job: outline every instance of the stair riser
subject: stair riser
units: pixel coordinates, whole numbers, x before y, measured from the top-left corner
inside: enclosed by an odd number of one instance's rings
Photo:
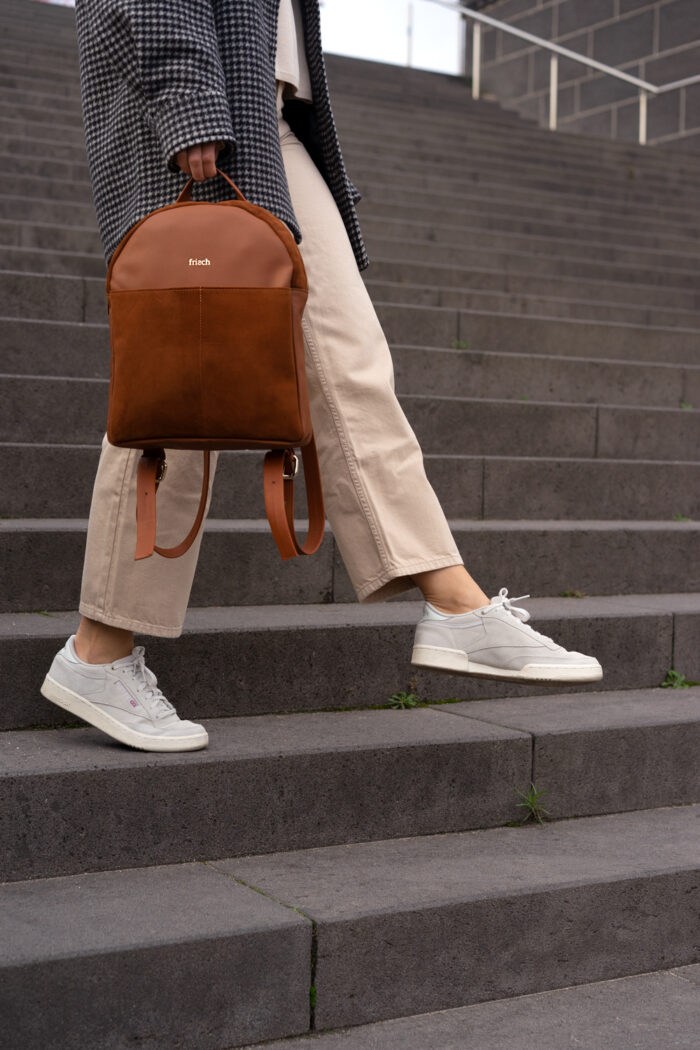
[[[394,346],[392,350],[397,390],[404,395],[420,390],[422,395],[444,397],[463,395],[472,398],[560,402],[679,408],[681,404],[700,405],[700,368],[664,366],[531,356],[525,353],[504,356],[472,350],[444,351],[434,348]],[[108,329],[94,331],[94,346],[85,346],[82,353],[73,347],[64,363],[53,343],[38,336],[31,351],[7,346],[0,351],[0,373],[55,375],[108,379],[109,375]],[[99,299],[104,297],[103,281],[85,286],[78,279],[56,278],[46,281],[34,276],[25,278],[12,275],[7,279],[8,297],[6,308],[25,295],[43,296],[47,314],[58,303],[77,323],[84,309],[84,298]]]
[[[577,225],[586,222],[586,228],[604,231],[615,230],[620,238],[629,232],[629,218],[637,219],[646,233],[692,241],[700,232],[700,224],[689,222],[687,211],[665,207],[658,200],[650,217],[648,204],[635,206],[591,201],[558,193],[555,203],[550,195],[543,194],[540,202],[531,190],[501,186],[500,191],[490,190],[488,185],[473,188],[468,194],[462,186],[451,195],[433,189],[428,197],[423,191],[375,180],[376,167],[368,169],[362,180],[361,191],[363,195],[360,214],[372,206],[386,209],[398,206],[414,213],[417,209],[428,208],[473,216],[475,222],[485,224],[525,220],[551,224],[555,218]],[[52,157],[50,161],[25,153],[6,155],[11,172],[6,193],[17,193],[17,178],[24,176],[55,180],[61,188],[55,191],[60,198],[65,183],[78,183],[83,187],[69,192],[90,194],[89,172],[84,155],[72,162]]]
[[[370,285],[383,282],[403,283],[416,287],[444,287],[446,291],[465,289],[538,296],[544,294],[565,299],[601,300],[601,305],[615,304],[700,312],[700,296],[690,289],[663,287],[613,280],[612,275],[618,272],[612,267],[607,268],[612,278],[608,281],[589,279],[559,277],[549,274],[545,280],[539,275],[529,276],[524,264],[521,273],[477,268],[463,268],[433,265],[375,256],[363,279]]]
[[[683,165],[664,165],[662,151],[650,150],[625,158],[610,140],[600,140],[594,155],[580,137],[551,136],[543,139],[543,131],[527,124],[494,118],[477,110],[472,114],[461,114],[457,123],[450,113],[436,115],[431,124],[429,112],[414,108],[411,114],[386,105],[376,107],[373,116],[367,116],[360,110],[350,111],[340,98],[334,108],[339,131],[348,148],[361,150],[380,142],[390,154],[411,153],[421,165],[426,161],[435,164],[455,165],[460,161],[471,167],[477,157],[489,166],[500,155],[516,168],[525,167],[550,173],[571,171],[575,179],[581,176],[624,186],[659,186],[671,182],[689,190],[700,166],[694,157],[688,157]],[[443,147],[447,138],[451,139],[451,149],[447,152]],[[42,119],[39,111],[34,119]]]
[[[530,315],[565,320],[590,320],[601,324],[622,323],[642,329],[648,325],[677,327],[695,331],[700,323],[700,313],[652,309],[648,306],[620,306],[613,304],[580,302],[587,292],[580,288],[571,300],[550,298],[557,290],[549,287],[549,278],[530,279],[531,294],[526,296],[517,292],[493,294],[476,288],[462,291],[457,287],[440,287],[439,276],[426,269],[427,285],[422,288],[414,267],[405,267],[397,271],[401,282],[388,284],[373,279],[373,274],[368,274],[367,285],[374,301],[408,306],[414,311],[421,308],[460,309],[499,314]],[[77,262],[67,255],[61,264],[64,274],[51,270],[51,257],[12,250],[3,252],[4,271],[0,288],[0,312],[3,316],[36,319],[107,323],[104,259],[102,253]],[[96,247],[94,238],[89,234],[80,241],[74,234],[65,246],[80,250]],[[50,232],[35,226],[38,238],[46,243],[65,240],[59,230]],[[496,283],[508,286],[519,278],[503,274]],[[13,254],[20,257],[20,270],[13,270]],[[78,277],[78,269],[85,266],[92,272]],[[428,312],[425,316],[429,322],[440,315]],[[543,269],[539,259],[533,259],[533,267]],[[414,253],[417,245],[408,243],[407,248]],[[660,290],[656,296],[661,299],[664,293]],[[544,269],[554,263],[546,262]]]
[[[429,456],[425,457],[426,472],[448,518],[518,519],[670,520],[677,514],[693,520],[700,520],[700,464],[594,460]],[[1,513],[8,518],[86,518],[100,449],[96,446],[0,445],[0,475],[5,479]],[[263,518],[264,510],[261,483],[262,461],[259,453],[221,452],[218,461],[210,511],[210,518]],[[303,478],[297,486],[297,507],[304,508]]]
[[[177,641],[147,636],[149,666],[155,668],[160,686],[176,705],[180,717],[198,719],[370,706],[385,703],[396,690],[407,689],[432,702],[455,698],[466,700],[533,695],[533,686],[420,671],[409,666],[417,609],[412,623],[392,625],[302,627],[201,632],[189,626]],[[535,687],[538,694],[567,693],[605,689],[639,689],[659,686],[672,666],[692,680],[700,680],[697,640],[700,618],[690,613],[619,615],[586,618],[578,614],[576,599],[572,599],[572,619],[537,619],[532,625],[567,648],[596,655],[604,669],[604,680],[593,685]],[[76,720],[40,697],[39,688],[54,656],[78,623],[77,614],[60,621],[40,617],[46,633],[0,639],[0,665],[3,671],[0,729],[61,725]]]
[[[60,737],[62,763],[50,773],[3,777],[2,881],[224,856],[233,856],[497,826],[519,819],[515,786],[536,782],[547,791],[547,813],[553,819],[697,802],[700,789],[693,762],[700,740],[700,718],[688,718],[687,705],[679,705],[679,724],[636,724],[633,713],[626,727],[539,734],[503,729],[481,721],[478,713],[457,717],[465,705],[442,705],[430,710],[327,716],[324,725],[335,716],[336,734],[351,737],[354,725],[364,738],[345,747],[341,762],[318,717],[288,719],[286,727],[270,718],[207,723],[218,760],[208,752],[153,758],[130,754],[113,766],[114,753],[92,729]],[[31,763],[58,739],[52,735],[13,734],[3,740],[4,747],[24,749]],[[153,798],[147,822],[132,798]],[[399,804],[386,804],[397,782],[405,785]],[[94,748],[94,766],[83,768],[85,747]],[[260,797],[269,799],[264,822],[259,819]],[[286,751],[279,754],[279,733],[282,728]]]
[[[53,225],[51,219],[44,222],[33,222],[15,221],[11,218],[0,219],[0,243],[9,248],[22,249],[31,258],[34,250],[44,252],[50,250],[67,252],[90,253],[99,267],[94,276],[105,277],[107,269],[101,240],[96,226],[94,212],[92,216],[83,226]],[[6,269],[14,269],[11,260],[14,253],[9,252]],[[71,268],[69,263],[67,271],[71,276],[75,276],[81,271]],[[20,265],[18,269],[32,269],[31,265]],[[45,264],[38,267],[45,272]]]
[[[436,269],[450,275],[450,282],[459,286],[464,280],[463,268],[470,267],[480,274],[486,269],[498,274],[499,282],[522,279],[522,271],[530,271],[530,286],[535,293],[549,286],[542,278],[560,283],[562,277],[570,277],[570,293],[580,296],[582,290],[573,279],[582,277],[589,281],[636,282],[651,287],[651,294],[660,297],[670,288],[669,300],[662,300],[670,307],[674,302],[673,296],[680,294],[688,306],[697,308],[697,283],[695,273],[685,269],[664,270],[614,262],[599,262],[567,257],[550,258],[547,254],[504,252],[483,244],[478,250],[457,245],[445,246],[399,238],[370,237],[368,229],[367,241],[373,256],[383,266],[398,267],[399,274],[415,274],[419,266],[425,271],[427,283],[437,284]],[[80,205],[81,215],[74,214],[77,205],[38,204],[14,197],[0,201],[0,214],[4,214],[1,239],[3,243],[30,248],[91,252],[104,258],[100,238],[94,227],[94,208]],[[616,293],[608,286],[603,292],[610,300]],[[57,209],[70,208],[73,214],[57,215]],[[367,277],[374,276],[377,270],[367,271]],[[16,224],[17,215],[24,215],[24,219]],[[78,222],[78,227],[72,229],[69,222]],[[451,271],[450,264],[461,269]],[[105,274],[104,263],[99,272]],[[38,214],[26,215],[27,210]],[[628,294],[625,286],[622,297]],[[57,221],[65,225],[51,225]]]
[[[663,363],[684,363],[695,365],[699,364],[698,335],[694,330],[650,329],[639,326],[618,325],[513,315],[499,315],[478,311],[461,311],[377,302],[375,307],[389,343],[442,347],[451,347],[456,339],[466,341],[471,349],[513,353],[520,347],[528,351],[536,347],[537,353],[588,358],[609,358],[631,361],[657,361]]]
[[[491,295],[478,291],[470,292],[433,287],[425,288],[409,286],[403,288],[374,282],[369,278],[368,287],[375,301],[407,305],[414,311],[422,307],[446,310],[455,309],[475,310],[497,314],[531,315],[564,320],[589,320],[601,323],[622,323],[642,327],[649,324],[664,325],[693,329],[700,324],[700,315],[693,313],[681,314],[639,307],[624,307],[584,304],[574,301],[526,298],[516,294]],[[75,277],[75,265],[69,257],[65,261],[66,275],[51,272],[47,274],[7,270],[3,275],[0,291],[0,313],[7,317],[100,323],[107,323],[106,299],[103,257],[88,260],[93,276]],[[5,267],[12,267],[11,253],[5,252]],[[427,321],[439,315],[426,313]],[[26,269],[34,269],[28,258]]]
[[[425,911],[400,912],[336,923],[320,921],[317,925],[318,949],[315,979],[317,994],[316,1025],[321,1030],[471,1003],[694,962],[697,957],[694,905],[690,902],[699,877],[697,871],[558,889],[551,892],[487,899]],[[624,936],[620,931],[621,916],[626,918]]]
[[[525,296],[518,293],[490,293],[484,290],[466,291],[435,286],[397,285],[372,280],[368,278],[366,283],[372,297],[379,301],[461,309],[472,309],[496,313],[519,314],[557,318],[631,324],[691,328],[700,328],[700,313],[684,313],[641,306],[583,302],[578,299],[554,299],[548,282],[539,282],[542,296],[534,295]]]
[[[600,595],[700,591],[700,564],[697,558],[698,526],[672,523],[643,530],[568,528],[497,528],[461,527],[457,522],[452,529],[463,557],[494,590],[505,584],[511,592],[556,596],[567,590]],[[267,529],[224,532],[213,523],[205,535],[190,600],[193,607],[353,602],[356,597],[330,536],[310,562],[282,562]],[[0,564],[5,585],[0,601],[0,612],[78,607],[84,550],[84,522],[72,529],[45,527],[36,531],[19,526],[3,530]],[[167,522],[161,515],[161,545],[175,544],[183,537],[167,531]],[[36,565],[51,565],[52,572],[37,574]],[[660,560],[658,550],[667,552]]]
[[[348,151],[344,155],[348,172],[360,191],[365,183],[373,183],[378,187],[392,187],[429,197],[433,193],[443,195],[457,196],[461,193],[477,193],[481,196],[499,199],[508,196],[512,185],[503,176],[503,167],[488,173],[481,170],[470,172],[460,166],[459,172],[396,165],[393,169],[378,166],[376,159]],[[677,202],[677,207],[669,208],[668,200],[664,203],[664,194],[632,186],[619,188],[615,191],[609,187],[595,191],[593,184],[586,184],[580,192],[567,184],[567,191],[562,194],[561,183],[556,180],[531,176],[519,178],[515,194],[526,193],[530,201],[544,203],[551,195],[558,204],[574,204],[582,209],[598,211],[618,208],[622,214],[629,210],[636,214],[654,208],[656,218],[662,217],[655,212],[658,205],[662,215],[680,222],[684,213],[691,209],[691,221],[695,221],[692,201]],[[19,153],[24,153],[27,140],[15,138],[15,147]],[[74,159],[78,159],[78,154],[74,152]]]
[[[546,256],[551,260],[558,257],[575,260],[590,260],[631,266],[636,265],[651,268],[657,266],[664,269],[685,271],[697,264],[698,256],[691,252],[675,253],[630,247],[619,243],[620,238],[614,238],[612,244],[602,244],[577,238],[574,234],[569,237],[538,236],[495,231],[486,232],[453,222],[452,226],[409,221],[399,218],[392,220],[378,216],[363,215],[362,228],[368,239],[404,238],[414,242],[426,242],[446,250],[487,236],[489,251],[508,250]]]
[[[629,237],[601,233],[599,242],[592,230],[584,241],[574,236],[566,238],[552,234],[540,236],[535,233],[502,232],[495,229],[481,230],[482,224],[469,226],[469,216],[452,215],[451,222],[447,213],[443,222],[409,211],[407,218],[388,219],[380,206],[374,216],[368,207],[361,215],[362,227],[368,238],[399,237],[415,240],[438,241],[441,249],[488,233],[488,248],[490,252],[510,246],[512,251],[525,251],[560,255],[570,259],[592,260],[631,266],[663,267],[672,270],[689,270],[696,264],[697,255],[693,253],[693,244],[676,241],[667,248],[661,238],[652,238],[650,247],[638,246],[634,234]],[[6,186],[7,192],[0,200],[0,218],[94,227],[95,219],[94,205],[87,190],[81,191],[75,200],[51,199],[48,193],[36,198],[31,195],[31,185],[25,189],[21,178],[15,178]],[[626,239],[635,242],[633,247],[625,247]],[[65,155],[59,145],[59,155]]]
[[[433,179],[437,190],[445,192],[451,181],[456,192],[466,187],[492,183],[491,192],[504,194],[504,184],[498,181],[503,169],[503,159],[493,158],[491,170],[481,164],[471,171],[466,160],[458,165],[436,162],[431,165],[429,157],[421,161],[420,174],[416,179],[413,168],[414,156],[396,156],[394,164],[383,168],[376,167],[376,152],[360,152],[361,145],[346,141],[344,155],[348,169],[353,172],[353,179],[360,188],[364,174],[370,173],[376,182],[387,182],[426,187]],[[55,125],[4,119],[0,118],[0,152],[28,154],[50,142],[51,152],[62,160],[84,160],[85,152],[83,127],[66,125],[58,131]],[[693,204],[692,181],[687,191],[681,186],[656,185],[652,182],[645,186],[621,184],[617,181],[590,177],[579,182],[571,182],[569,188],[588,200],[621,201],[638,205],[655,205],[659,197],[672,191],[678,207]],[[558,192],[561,186],[554,178],[524,165],[517,173],[519,184],[541,192]],[[408,176],[397,174],[396,170],[409,172]]]
[[[312,930],[309,920],[198,863],[172,868],[93,874],[75,879],[4,886],[2,895],[3,925],[11,945],[3,971],[0,1005],[4,1024],[0,1037],[1,1050],[86,1050],[120,1050],[127,1045],[139,1045],[154,1050],[173,1050],[175,1046],[211,1050],[308,1031]],[[31,951],[26,951],[23,924],[33,927]],[[37,994],[41,994],[41,1009],[36,1008]]]
[[[320,752],[239,759],[229,753],[218,762],[193,758],[183,762],[180,756],[149,758],[127,772],[119,767],[3,780],[2,881],[229,856],[500,825],[519,816],[512,784],[528,784],[531,771],[531,740],[526,734],[511,733],[508,738],[391,748],[354,748],[339,755],[331,747]],[[90,729],[84,734],[85,747],[99,748],[100,736]],[[147,821],[137,799],[152,798]],[[398,782],[402,784],[401,799],[389,804]],[[216,749],[216,723],[212,724],[212,749]],[[266,799],[264,820],[260,810],[261,797]]]
[[[563,457],[696,460],[700,443],[700,412],[661,410],[500,401],[487,401],[404,396],[399,399],[425,453],[510,456],[550,456],[554,448]],[[101,440],[105,429],[108,387],[107,381],[13,378],[4,377],[0,382],[0,441],[93,444]]]
[[[490,214],[479,207],[465,208],[459,201],[439,207],[426,202],[422,205],[411,205],[364,198],[361,216],[363,224],[386,222],[390,230],[392,221],[432,224],[473,231],[482,230],[492,238],[507,234],[511,236],[546,238],[570,247],[572,243],[635,248],[673,253],[694,253],[697,243],[698,231],[691,228],[675,235],[667,229],[660,233],[632,230],[628,226],[616,227],[603,219],[596,223],[591,216],[571,216],[568,220],[566,238],[562,237],[561,218],[557,224],[550,213],[535,214],[525,218],[505,215],[501,212]],[[0,177],[0,194],[8,196],[18,195],[57,202],[92,205],[92,194],[89,182],[15,174]]]
[[[524,156],[535,161],[541,158],[553,163],[580,163],[584,168],[591,165],[591,148],[581,136],[563,131],[554,136],[536,124],[516,119],[518,115],[509,110],[483,111],[478,104],[457,118],[465,134],[456,144],[462,156],[470,150],[480,153],[484,145],[488,151],[511,148],[511,160],[517,162]],[[409,108],[384,99],[380,107],[372,100],[355,97],[349,100],[344,97],[344,90],[331,87],[335,120],[342,138],[352,134],[365,142],[385,137],[388,143],[399,148],[408,144],[419,148],[455,139],[456,122],[454,112],[440,112],[414,105]],[[635,182],[650,174],[662,177],[669,172],[662,150],[649,150],[630,143],[601,138],[596,143],[595,155],[601,171],[615,175],[622,180]],[[676,153],[673,166],[676,175],[692,179],[700,167],[693,153],[682,154]]]
[[[596,163],[591,162],[589,153],[570,148],[564,153],[556,142],[545,149],[511,121],[494,121],[477,110],[470,120],[469,148],[452,149],[448,160],[440,161],[440,149],[445,139],[446,129],[436,129],[419,135],[408,127],[404,133],[396,134],[396,122],[389,116],[357,126],[357,118],[339,122],[339,131],[347,156],[360,158],[373,144],[373,137],[380,143],[387,164],[408,154],[424,168],[427,164],[439,169],[453,167],[458,160],[462,169],[471,170],[475,155],[479,157],[478,171],[483,172],[491,167],[498,173],[505,158],[514,172],[551,173],[556,171],[589,191],[591,185],[629,188],[630,184],[648,191],[673,189],[692,196],[693,181],[698,174],[668,167],[652,153],[651,160],[634,161],[626,171],[618,157],[596,156]],[[33,137],[53,137],[58,126],[66,131],[70,141],[81,141],[83,115],[77,99],[70,109],[30,105],[25,98],[18,104],[12,101],[0,104],[0,128],[5,121],[10,131]],[[494,141],[494,130],[500,125],[509,138],[507,144]]]
[[[0,88],[10,90],[14,92],[35,91],[49,92],[53,91],[54,98],[59,97],[74,101],[80,101],[80,91],[77,77],[52,80],[37,80],[35,76],[18,73],[15,66],[11,70],[5,67],[0,73]]]

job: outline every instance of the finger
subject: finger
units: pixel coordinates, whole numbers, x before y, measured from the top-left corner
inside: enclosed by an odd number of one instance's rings
[[[176,153],[175,162],[183,172],[189,175],[191,174],[187,154],[188,150],[184,149]]]
[[[199,182],[204,181],[205,176],[203,170],[201,145],[197,145],[189,147],[189,162],[192,176]]]
[[[204,175],[207,179],[216,176],[216,155],[215,146],[212,142],[202,146],[201,151]]]

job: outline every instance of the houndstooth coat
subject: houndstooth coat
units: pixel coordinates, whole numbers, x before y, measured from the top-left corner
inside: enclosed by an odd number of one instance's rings
[[[251,202],[267,208],[289,225],[297,243],[303,240],[290,197],[279,140],[276,105],[275,62],[279,0],[75,0],[84,134],[95,207],[106,260],[130,227],[150,211],[174,201],[187,178],[173,160],[181,148],[200,143],[221,140],[226,144],[216,160]],[[360,271],[369,264],[355,209],[361,195],[346,174],[331,107],[321,43],[319,0],[302,0],[306,52],[314,102],[286,99],[284,115],[298,138],[303,142],[326,181],[340,210]],[[231,197],[231,187],[220,177],[193,184],[192,199],[216,201]]]

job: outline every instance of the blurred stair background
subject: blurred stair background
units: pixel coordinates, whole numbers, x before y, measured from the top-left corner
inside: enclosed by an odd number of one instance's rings
[[[0,914],[0,1049],[145,1048],[216,1050],[313,1031],[368,1025],[308,1040],[308,1047],[448,1047],[456,1032],[481,1033],[473,1045],[531,1050],[592,1017],[650,1017],[639,1039],[671,1030],[679,1048],[698,1028],[700,821],[700,688],[659,688],[669,670],[700,681],[700,418],[699,157],[546,132],[489,102],[473,103],[457,78],[328,54],[330,92],[349,175],[364,196],[358,209],[372,265],[363,274],[394,353],[398,392],[425,451],[427,468],[471,571],[489,594],[530,592],[534,627],[602,661],[606,677],[592,687],[538,689],[412,672],[409,662],[418,598],[358,606],[331,537],[313,559],[281,563],[264,519],[259,454],[222,452],[185,633],[178,641],[146,639],[149,664],[182,716],[206,720],[212,739],[206,752],[158,757],[121,747],[90,728],[78,728],[38,694],[50,658],[75,628],[87,513],[105,420],[109,355],[103,260],[84,153],[73,10],[24,0],[4,0],[0,22],[0,462],[3,480],[0,526]],[[519,827],[521,795],[533,782],[544,794],[548,822]],[[411,710],[386,709],[396,691],[418,694],[423,704]],[[536,1038],[519,1044],[525,1018]]]

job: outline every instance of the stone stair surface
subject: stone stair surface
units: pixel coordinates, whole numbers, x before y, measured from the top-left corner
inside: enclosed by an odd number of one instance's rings
[[[602,660],[606,677],[591,686],[528,687],[412,671],[407,660],[420,606],[413,593],[380,605],[358,605],[329,530],[319,553],[304,563],[280,562],[264,520],[259,453],[222,453],[185,630],[179,641],[147,638],[149,662],[182,716],[205,721],[210,748],[191,754],[153,755],[122,747],[40,698],[38,687],[54,653],[75,629],[87,512],[104,424],[109,369],[104,257],[96,226],[82,130],[73,10],[30,0],[4,0],[0,22],[0,469],[4,480],[0,523],[0,1050],[116,1050],[137,1043],[150,1050],[226,1050],[231,1047],[445,1047],[560,1050],[562,1030],[591,1050],[696,1048],[700,869],[700,688],[659,688],[670,668],[700,682],[700,336],[698,159],[682,154],[547,132],[490,101],[473,102],[460,78],[326,55],[333,104],[349,175],[364,196],[358,210],[371,261],[364,278],[393,351],[398,394],[424,449],[427,469],[470,569],[489,592],[526,593],[536,628]],[[544,791],[542,826],[520,805],[531,784]],[[386,701],[399,689],[422,698],[413,710],[388,710]]]

